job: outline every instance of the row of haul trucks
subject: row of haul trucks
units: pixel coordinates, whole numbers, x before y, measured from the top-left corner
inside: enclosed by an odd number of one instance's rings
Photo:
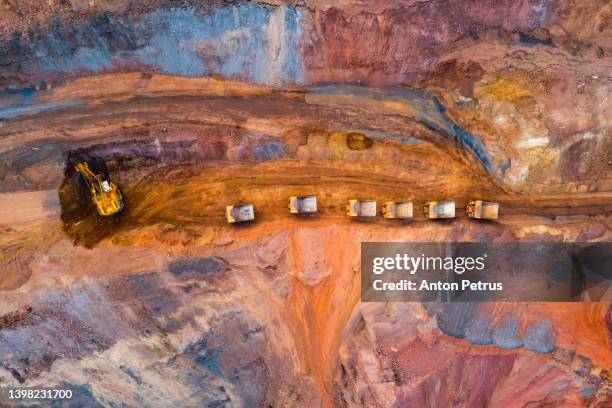
[[[84,179],[91,194],[92,199],[100,215],[109,216],[120,212],[124,207],[122,196],[117,185],[92,171],[86,162],[76,164],[75,169]],[[468,217],[476,219],[486,219],[493,220],[498,218],[499,203],[477,200],[468,203],[466,210]],[[349,199],[346,204],[346,215],[350,217],[376,217],[378,214],[376,201],[371,199]],[[409,201],[387,201],[383,203],[381,213],[384,218],[391,219],[409,219],[413,217],[413,203]],[[455,201],[430,201],[424,205],[424,215],[430,219],[446,219],[455,217]],[[291,214],[313,214],[317,212],[317,197],[314,195],[290,196],[288,206]],[[255,216],[253,205],[248,203],[226,206],[226,218],[228,223],[234,223],[254,220]]]
[[[499,204],[495,202],[477,200],[468,202],[466,211],[469,218],[494,220],[498,218]],[[376,200],[368,199],[349,199],[346,204],[346,215],[350,217],[376,217],[378,213]],[[409,201],[387,201],[383,203],[381,213],[384,218],[391,219],[408,219],[413,218],[413,203]],[[429,201],[424,206],[424,215],[430,219],[444,219],[455,218],[455,201]],[[293,196],[289,198],[289,210],[291,214],[312,214],[317,212],[317,199],[315,195],[307,195],[305,196]],[[228,223],[234,223],[254,220],[255,215],[253,205],[248,203],[226,206],[226,216]]]

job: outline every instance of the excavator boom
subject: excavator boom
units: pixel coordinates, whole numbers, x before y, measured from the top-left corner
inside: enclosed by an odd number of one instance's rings
[[[103,180],[101,176],[93,173],[86,162],[82,162],[75,165],[75,170],[81,174],[85,181],[91,194],[94,203],[100,215],[109,216],[118,213],[123,209],[124,205],[122,200],[122,196],[117,186],[109,180]]]

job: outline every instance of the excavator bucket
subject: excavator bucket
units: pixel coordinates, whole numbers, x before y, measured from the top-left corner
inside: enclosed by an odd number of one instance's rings
[[[93,202],[96,206],[98,213],[103,216],[108,216],[116,214],[122,211],[124,207],[123,199],[118,187],[118,186],[109,180],[104,180],[101,175],[95,174],[91,170],[86,162],[82,162],[75,166],[75,170],[81,174],[87,185]]]

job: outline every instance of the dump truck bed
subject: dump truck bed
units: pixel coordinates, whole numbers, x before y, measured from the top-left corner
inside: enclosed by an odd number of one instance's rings
[[[384,203],[382,211],[385,218],[413,218],[413,207],[412,202],[408,201],[390,201]]]
[[[347,216],[370,217],[374,217],[377,215],[376,204],[377,204],[375,200],[364,200],[352,199],[347,202]]]
[[[473,201],[468,204],[467,211],[469,218],[486,219],[497,219],[498,217],[499,204],[495,202],[491,202],[483,201],[477,200],[479,201]]]
[[[312,195],[306,196],[294,196],[290,197],[289,204],[289,209],[292,214],[304,214],[313,213],[317,212],[317,200],[316,196]]]
[[[237,205],[227,206],[226,209],[226,218],[229,223],[241,222],[254,220],[254,210],[252,204],[235,204]]]
[[[455,202],[451,201],[432,201],[425,204],[424,211],[425,216],[432,219],[449,218],[455,218]]]

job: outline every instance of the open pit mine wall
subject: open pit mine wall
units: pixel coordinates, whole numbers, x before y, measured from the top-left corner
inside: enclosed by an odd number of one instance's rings
[[[609,204],[578,208],[581,218],[524,217],[538,212],[527,203],[499,223],[415,223],[396,228],[380,220],[368,225],[324,216],[342,213],[342,201],[363,187],[355,183],[339,187],[331,182],[352,175],[384,194],[395,195],[406,184],[423,201],[431,195],[431,186],[465,202],[466,186],[502,196],[503,190],[480,171],[484,169],[513,188],[544,189],[557,184],[561,192],[610,192],[609,135],[610,1],[404,1],[202,2],[32,1],[3,1],[0,17],[0,190],[5,208],[21,207],[25,212],[3,211],[1,244],[0,381],[17,386],[78,385],[79,406],[211,406],[238,401],[237,406],[429,406],[576,406],[608,404],[609,381],[601,373],[610,366],[611,309],[598,303],[461,305],[455,308],[408,303],[356,305],[359,295],[357,276],[359,241],[410,240],[436,241],[609,240]],[[59,224],[64,165],[79,153],[111,165],[128,203],[119,224],[103,230],[89,250]],[[289,193],[276,182],[283,171],[320,178],[322,220],[306,224],[277,212]],[[273,180],[248,197],[256,202],[258,223],[245,229],[226,229],[218,197],[236,203],[247,184],[219,184],[216,180],[236,180],[244,169],[228,169],[237,162],[253,177]],[[460,162],[438,135],[457,141],[481,166],[477,169]],[[349,131],[361,132],[375,141],[371,148],[353,151],[347,143]],[[100,74],[144,71],[152,75],[129,74],[103,78]],[[75,218],[76,229],[95,224]],[[160,168],[198,164],[192,169]],[[152,188],[169,199],[156,200]]]
[[[544,45],[601,58],[610,52],[611,42],[606,21],[610,11],[605,1],[513,0],[456,2],[450,1],[387,1],[383,2],[310,0],[309,1],[233,2],[159,1],[136,5],[129,2],[76,2],[70,3],[58,1],[43,2],[33,1],[8,2],[0,17],[0,88],[46,87],[66,78],[119,71],[149,71],[191,77],[219,74],[226,78],[278,86],[310,84],[325,82],[360,82],[375,85],[386,85],[419,81],[439,63],[444,53],[495,37],[527,46]]]
[[[558,193],[609,190],[609,135],[611,104],[607,101],[612,43],[610,16],[612,6],[606,1],[575,2],[554,0],[492,1],[412,1],[312,0],[308,1],[230,2],[99,2],[23,1],[6,3],[0,17],[0,121],[26,114],[64,109],[83,102],[71,100],[33,106],[39,92],[81,77],[120,72],[148,72],[193,78],[213,77],[287,89],[313,88],[320,95],[319,84],[335,83],[384,88],[401,86],[434,90],[427,95],[428,110],[414,119],[451,140],[492,175],[517,191]],[[399,99],[415,99],[404,90],[393,89],[373,96],[392,108]],[[360,90],[346,88],[333,91],[356,100]]]

